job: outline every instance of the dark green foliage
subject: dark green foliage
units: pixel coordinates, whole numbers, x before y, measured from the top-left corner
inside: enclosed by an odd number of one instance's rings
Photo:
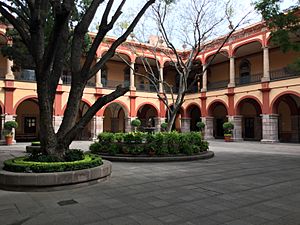
[[[131,123],[131,125],[135,127],[139,127],[141,125],[141,121],[138,119],[134,119]]]
[[[74,161],[83,160],[84,158],[84,154],[82,150],[78,149],[72,149],[67,151],[66,151],[65,155],[64,159],[65,157],[65,161],[70,162]]]
[[[102,164],[102,160],[99,156],[91,154],[85,154],[83,160],[76,161],[70,162],[36,162],[28,161],[28,157],[20,157],[4,161],[4,170],[6,170],[14,172],[35,172],[37,173],[56,172],[70,171],[90,168],[98,166]]]
[[[148,133],[136,132],[130,133],[124,133],[110,134],[116,137],[113,138],[106,133],[99,134],[99,142],[93,143],[90,147],[91,152],[99,154],[106,153],[112,155],[122,153],[135,155],[142,154],[148,154],[149,152],[153,153],[157,155],[174,155],[183,154],[188,155],[197,154],[200,152],[208,150],[208,142],[204,141],[200,133],[198,132],[183,133],[171,132]],[[114,141],[110,143],[104,142],[103,141],[107,141],[108,139]]]
[[[224,134],[230,134],[231,136],[232,132],[233,128],[234,130],[234,125],[230,122],[227,122],[223,123]]]
[[[166,131],[168,125],[169,124],[165,122],[161,124],[161,127],[162,131]]]
[[[281,47],[284,52],[291,50],[300,51],[300,44],[297,40],[296,42],[293,37],[299,37],[300,33],[300,28],[299,5],[299,1],[294,5],[290,7],[287,11],[283,12],[280,9],[281,0],[259,0],[254,3],[255,5],[255,9],[261,13],[268,26],[271,30],[271,39],[272,43]],[[299,62],[295,62],[294,66],[297,66],[298,71],[300,67]]]
[[[4,129],[11,130],[14,128],[17,128],[18,127],[18,123],[15,121],[8,121],[4,123]]]
[[[197,129],[198,127],[201,132],[205,127],[205,123],[201,121],[200,121],[196,123]]]

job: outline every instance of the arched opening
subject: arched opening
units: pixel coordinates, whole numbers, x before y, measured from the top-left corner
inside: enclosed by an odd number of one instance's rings
[[[79,140],[89,140],[91,137],[91,120],[85,127],[82,131],[82,132],[77,135],[76,139]],[[76,122],[80,120],[85,113],[86,113],[89,108],[89,105],[86,103],[82,101],[81,102],[79,108],[79,110],[77,116]]]
[[[236,80],[236,85],[243,85],[252,83],[256,83],[260,82],[263,74],[263,60],[262,45],[260,41],[259,40],[255,40],[251,42],[244,44],[235,48],[234,51],[235,60],[236,66],[236,75],[237,73]]]
[[[249,98],[248,98],[241,101],[238,106],[239,114],[243,116],[242,119],[242,138],[245,140],[253,140],[258,141],[262,139],[262,126],[261,113],[262,113],[260,105],[256,100]]]
[[[223,123],[227,121],[228,120],[227,117],[228,113],[226,107],[223,103],[219,102],[215,102],[210,108],[209,113],[214,119],[213,120],[213,135],[216,139],[220,139],[224,137]]]
[[[120,132],[125,132],[125,123],[126,113],[122,106],[120,104],[116,103],[112,103],[106,107],[104,112],[103,129],[104,132],[111,132],[115,133]]]
[[[210,90],[220,89],[225,88],[228,86],[229,80],[229,57],[227,52],[223,51],[221,51],[215,55],[213,54],[209,56],[206,60],[206,63],[210,65],[207,69],[207,89]]]
[[[18,124],[18,128],[16,128],[15,139],[18,141],[34,141],[39,139],[39,108],[37,100],[30,98],[32,99],[27,99],[20,103],[17,108],[16,111],[16,116],[17,114],[16,120]]]
[[[274,111],[279,115],[278,126],[278,134],[279,140],[280,142],[284,142],[299,143],[300,141],[300,97],[292,94],[287,94],[282,96],[277,99],[274,105]]]
[[[107,67],[108,66],[104,65],[101,70],[101,82],[104,87],[106,87],[108,83],[108,74]]]
[[[135,66],[135,72],[142,75],[143,76],[135,76],[135,80],[136,88],[139,91],[152,92],[156,92],[157,86],[157,80],[159,80],[159,75],[160,71],[159,64],[156,60],[156,59],[144,57],[139,57],[136,59]]]
[[[155,128],[155,118],[159,117],[158,116],[158,113],[155,107],[149,104],[146,104],[144,105],[138,109],[137,116],[141,121],[142,122],[141,126],[141,130],[145,131],[149,131],[153,130],[154,132]]]
[[[187,113],[190,119],[190,131],[197,131],[199,130],[196,125],[197,123],[197,122],[201,121],[201,112],[200,108],[196,105],[192,105],[187,108]]]

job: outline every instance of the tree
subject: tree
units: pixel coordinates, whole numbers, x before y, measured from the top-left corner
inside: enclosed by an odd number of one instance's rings
[[[255,2],[255,9],[261,13],[263,18],[266,22],[267,26],[271,29],[271,39],[272,43],[276,45],[281,47],[284,52],[292,50],[295,51],[300,51],[300,45],[299,41],[300,35],[300,10],[299,12],[300,1],[297,1],[297,3],[291,6],[286,10],[282,11],[280,5],[283,2],[280,0],[260,0]],[[299,70],[300,68],[300,61],[299,57],[296,61],[294,66]]]
[[[104,39],[105,35],[112,29],[122,13],[122,8],[127,0],[122,0],[117,6],[115,12],[111,12],[114,5],[114,0],[108,0],[105,7],[99,27],[98,31],[88,50],[85,55],[85,60],[83,64],[80,63],[84,50],[85,36],[99,6],[106,3],[104,0],[65,0],[61,1],[53,0],[2,0],[0,3],[0,12],[5,19],[14,27],[32,58],[36,75],[37,91],[40,113],[40,134],[41,148],[44,154],[49,154],[62,158],[77,134],[82,131],[87,124],[101,107],[126,93],[129,89],[119,86],[111,93],[100,98],[99,97],[78,122],[76,122],[76,118],[83,92],[88,80],[96,74],[115,53],[117,47],[125,41],[147,9],[156,1],[154,0],[147,0],[123,34],[119,36],[106,53],[94,66],[93,61],[98,47]],[[65,55],[69,49],[70,53],[70,66],[72,81],[66,109],[64,115],[62,123],[56,134],[52,123],[53,115],[53,106],[57,87],[65,65]]]
[[[168,117],[168,123],[166,131],[171,131],[173,125],[177,115],[184,101],[186,94],[192,91],[192,90],[202,78],[203,72],[207,70],[215,56],[218,54],[233,32],[242,24],[248,13],[234,26],[231,20],[233,12],[229,1],[222,2],[218,0],[214,1],[200,0],[190,0],[184,5],[178,5],[173,9],[177,11],[181,8],[185,10],[175,25],[181,29],[174,31],[174,27],[169,28],[168,24],[174,24],[174,13],[172,10],[173,2],[159,1],[152,6],[152,15],[157,25],[159,37],[155,46],[146,48],[147,52],[151,51],[155,60],[154,66],[149,61],[147,57],[149,53],[141,52],[137,49],[136,44],[132,43],[128,44],[141,60],[146,73],[142,74],[135,71],[135,75],[147,78],[157,93],[158,98],[162,100],[167,109]],[[230,31],[223,39],[212,59],[207,64],[205,70],[199,70],[200,66],[200,61],[198,57],[199,53],[209,46],[205,42],[211,40],[220,26],[228,25],[229,22]],[[163,56],[167,58],[177,74],[177,85],[174,87],[162,79],[159,75],[160,68],[159,57]],[[178,50],[172,36],[172,30],[178,36],[182,37],[181,41],[185,50]],[[144,49],[142,45],[139,49]],[[214,13],[219,10],[218,14]]]

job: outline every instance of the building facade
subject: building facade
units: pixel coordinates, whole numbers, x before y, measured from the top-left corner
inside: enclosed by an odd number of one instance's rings
[[[234,133],[235,141],[250,140],[266,142],[300,142],[300,73],[294,70],[290,66],[296,58],[300,56],[299,52],[291,52],[283,53],[278,46],[272,46],[270,38],[270,33],[263,23],[258,23],[237,31],[229,39],[218,54],[213,57],[225,37],[221,37],[206,44],[203,51],[198,55],[194,70],[194,74],[205,70],[202,81],[197,84],[191,93],[186,96],[185,101],[176,119],[174,129],[184,132],[196,130],[196,123],[201,120],[205,123],[205,135],[206,139],[223,138],[222,124],[226,121],[231,121],[235,124]],[[98,112],[82,133],[78,135],[78,139],[84,139],[95,138],[97,134],[104,131],[117,132],[126,132],[131,131],[130,122],[135,118],[140,118],[145,129],[150,128],[158,131],[162,122],[166,120],[166,107],[158,98],[153,86],[143,77],[135,76],[131,68],[140,73],[145,73],[143,63],[136,52],[140,52],[149,59],[150,64],[155,65],[158,58],[159,68],[154,68],[160,78],[172,85],[176,93],[176,72],[168,58],[158,52],[155,58],[150,50],[151,44],[137,44],[134,50],[124,43],[116,50],[123,60],[115,55],[100,72],[90,81],[85,89],[78,117],[80,118],[96,99],[111,92],[118,84],[127,85],[131,88],[128,93],[102,108]],[[17,141],[31,140],[38,138],[39,111],[38,106],[34,71],[24,69],[14,73],[11,68],[14,62],[0,55],[0,100],[1,130],[5,121],[15,120],[20,124],[15,133]],[[62,78],[56,93],[53,123],[57,130],[61,122],[66,105],[70,88],[71,77],[66,74]],[[107,37],[106,43],[101,44],[95,57],[95,63],[107,50],[109,43],[115,40]],[[0,27],[0,46],[11,44],[5,35],[5,26]],[[134,41],[128,41],[134,47]]]

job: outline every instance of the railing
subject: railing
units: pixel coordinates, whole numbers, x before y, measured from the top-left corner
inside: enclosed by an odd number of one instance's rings
[[[261,79],[263,75],[262,73],[257,73],[259,74],[254,74],[247,76],[237,77],[235,80],[237,86],[241,86],[251,84],[260,83],[261,81]]]
[[[120,81],[110,80],[102,79],[101,82],[103,86],[103,87],[108,88],[115,88],[119,85],[122,85],[122,87],[129,87],[129,81]]]
[[[155,85],[151,84],[136,84],[136,90],[140,91],[151,92],[156,92],[156,90]]]
[[[72,80],[72,77],[69,75],[62,75],[61,77],[63,84],[68,85],[70,85]],[[91,87],[95,87],[95,82],[94,82],[91,80],[89,80],[86,85],[86,86]]]
[[[285,67],[286,68],[283,68],[275,70],[271,70],[270,73],[270,78],[272,81],[277,80],[281,80],[281,79],[297,77],[297,76],[300,77],[300,72],[295,70],[293,70],[289,68]]]
[[[18,76],[15,76],[16,81],[17,80],[24,81],[28,81],[35,82],[36,80],[35,76],[35,72],[34,70],[24,69],[20,72],[19,72]]]
[[[227,88],[229,81],[230,80],[221,80],[223,81],[219,81],[210,83],[207,84],[207,89],[209,90],[213,90],[218,89]]]

